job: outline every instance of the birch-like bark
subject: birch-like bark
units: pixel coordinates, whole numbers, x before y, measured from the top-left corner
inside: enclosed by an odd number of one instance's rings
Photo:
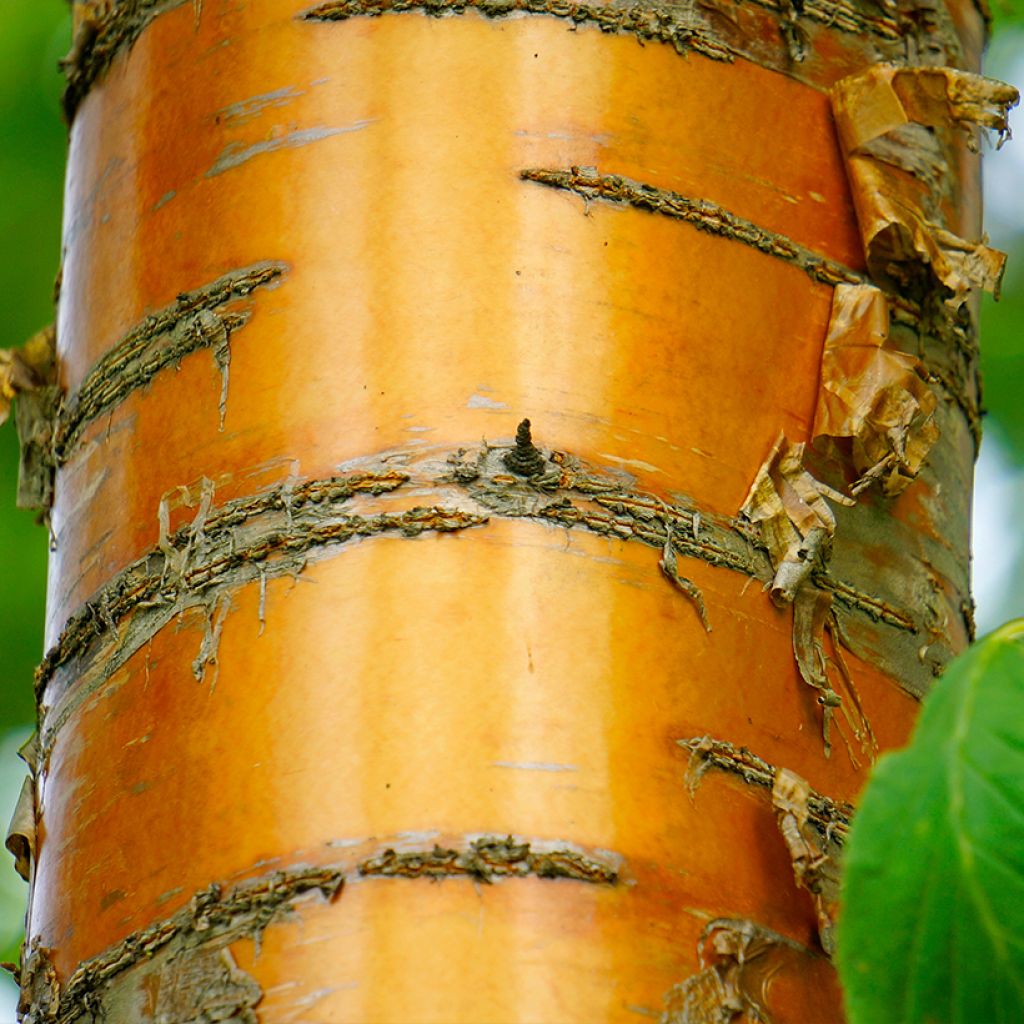
[[[36,681],[40,732],[28,755],[35,782],[12,843],[32,881],[22,1012],[34,1024],[88,1021],[603,1021],[842,1020],[830,957],[842,845],[856,798],[877,751],[902,743],[933,676],[969,640],[968,505],[977,432],[976,295],[999,281],[1000,258],[980,245],[975,123],[999,129],[1012,97],[975,78],[985,23],[973,4],[838,0],[621,4],[538,0],[116,0],[78,3],[66,105],[71,131],[54,389],[23,430],[40,500],[54,483],[47,651]]]

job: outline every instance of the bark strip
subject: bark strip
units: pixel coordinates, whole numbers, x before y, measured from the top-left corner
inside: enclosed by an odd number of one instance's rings
[[[618,479],[589,471],[579,460],[565,452],[552,451],[548,458],[551,469],[523,482],[501,472],[498,449],[485,445],[470,463],[463,448],[449,458],[449,479],[468,485],[469,495],[495,514],[514,517],[528,517],[569,527],[577,525],[599,534],[625,540],[637,540],[663,553],[671,532],[671,547],[679,554],[700,559],[716,567],[732,569],[768,584],[774,576],[766,548],[742,518],[732,518],[700,509],[694,499],[685,497],[672,504],[650,493],[634,490]],[[820,570],[812,574],[812,581],[832,592],[843,606],[863,612],[875,621],[912,633],[919,629],[912,613]],[[574,502],[570,494],[583,501]]]
[[[802,944],[751,921],[743,919],[717,918],[706,925],[699,938],[697,948],[700,971],[672,988],[665,996],[665,1010],[660,1024],[723,1024],[743,1015],[745,1020],[762,1022],[772,1020],[765,1005],[768,985],[772,975],[798,955],[813,955]]]
[[[417,878],[469,877],[490,885],[495,878],[534,876],[551,879],[562,878],[594,883],[613,884],[618,880],[618,869],[572,849],[562,848],[543,851],[532,849],[530,842],[518,842],[509,836],[503,839],[487,837],[475,840],[468,849],[461,851],[436,845],[429,851],[398,852],[390,848],[379,855],[361,862],[358,868],[360,875]]]
[[[625,7],[561,0],[327,0],[302,15],[306,21],[341,21],[356,17],[375,17],[387,14],[414,12],[436,17],[460,15],[471,9],[488,18],[500,18],[518,14],[546,15],[579,24],[592,24],[604,32],[630,34],[642,41],[656,41],[670,45],[680,54],[695,52],[714,60],[728,62],[734,61],[734,52],[702,26],[696,26],[691,18],[667,5],[636,5]]]
[[[686,740],[677,740],[678,745],[691,753],[686,782],[692,798],[703,775],[712,767],[740,777],[747,783],[768,790],[779,834],[791,859],[796,886],[810,893],[814,906],[822,949],[830,956],[835,952],[834,923],[837,913],[840,885],[840,860],[854,811],[852,804],[833,800],[814,791],[806,780],[788,768],[773,766],[747,749],[725,741],[704,736]]]
[[[594,167],[572,167],[567,170],[536,168],[521,170],[520,178],[579,195],[587,202],[605,200],[685,222],[700,230],[750,246],[765,254],[788,262],[802,270],[814,281],[834,287],[842,285],[870,285],[874,283],[865,275],[817,253],[786,237],[739,216],[710,200],[690,197],[620,176],[600,173]],[[977,345],[973,325],[961,314],[955,315],[927,295],[919,303],[895,292],[885,292],[893,321],[912,330],[915,335],[915,349],[923,349],[932,338],[940,350],[952,349],[962,354],[966,363],[954,377],[937,367],[934,377],[962,409],[971,424],[977,419],[976,405],[965,392],[973,382]]]
[[[593,857],[563,842],[522,841],[509,837],[480,837],[456,849],[437,846],[425,852],[397,852],[391,847],[354,865],[305,866],[276,871],[241,883],[229,889],[216,882],[194,894],[188,904],[172,916],[136,932],[77,967],[62,987],[59,983],[47,948],[33,945],[20,972],[23,1024],[75,1024],[95,1020],[140,1020],[144,1011],[139,1001],[145,988],[160,993],[155,1020],[194,1021],[235,1020],[255,1024],[257,1017],[248,1015],[263,996],[254,980],[235,968],[227,947],[240,939],[252,939],[258,947],[265,929],[287,919],[300,901],[312,897],[329,904],[337,899],[348,879],[462,877],[484,883],[531,876],[614,886],[620,875],[613,856]],[[217,1016],[225,1007],[239,1016]],[[141,979],[123,977],[141,971]]]
[[[811,893],[818,924],[819,939],[825,952],[831,957],[835,951],[834,927],[838,912],[840,889],[840,869],[837,856],[828,850],[831,835],[824,842],[808,827],[810,787],[806,780],[789,769],[783,768],[776,772],[772,793],[772,802],[779,830],[789,852],[793,868],[795,884]]]
[[[552,0],[326,0],[303,15],[306,20],[327,21],[413,11],[436,17],[459,15],[470,9],[495,18],[519,13],[549,15],[581,23],[593,23],[606,32],[630,32],[645,40],[657,40],[671,44],[680,52],[691,50],[716,59],[731,59],[729,48],[715,38],[709,26],[694,24],[695,11],[663,3],[620,5]],[[915,29],[909,19],[899,20],[875,4],[860,4],[846,0],[807,0],[798,6],[785,0],[753,0],[757,5],[774,14],[785,37],[787,27],[795,22],[797,14],[824,27],[855,35],[867,33],[889,42],[898,42]],[[715,5],[702,5],[714,11]]]
[[[903,61],[915,46],[931,52],[938,45],[950,58],[958,54],[958,42],[953,25],[899,16],[886,0],[875,2],[868,0],[753,0],[775,25],[783,44],[778,54],[747,52],[741,33],[720,32],[715,16],[733,23],[727,4],[707,2],[695,7],[653,2],[644,4],[578,2],[574,0],[328,0],[299,15],[307,21],[341,21],[356,17],[374,17],[389,13],[418,12],[432,17],[459,16],[473,9],[485,17],[500,18],[520,14],[555,17],[576,24],[591,24],[604,32],[630,34],[642,42],[655,41],[670,45],[681,54],[694,52],[714,60],[731,62],[738,56],[799,77],[796,70],[810,51],[808,27],[813,24],[815,32],[835,31],[854,37],[870,36],[889,59]],[[79,22],[71,50],[61,63],[67,81],[62,104],[69,125],[92,86],[102,79],[117,56],[129,51],[156,16],[185,4],[190,0],[78,0]]]
[[[301,573],[310,561],[332,556],[347,541],[383,535],[416,537],[425,532],[450,532],[483,525],[493,518],[526,519],[641,543],[652,549],[652,572],[665,560],[666,544],[674,553],[738,572],[768,585],[775,575],[761,539],[740,520],[678,504],[630,488],[621,478],[592,473],[566,452],[547,452],[544,472],[525,479],[509,473],[503,459],[511,447],[485,445],[476,452],[392,453],[366,461],[366,468],[342,477],[305,481],[290,479],[260,494],[214,506],[211,491],[191,521],[171,532],[167,504],[161,508],[162,535],[159,545],[120,572],[67,620],[58,640],[36,671],[36,695],[42,706],[43,756],[76,706],[98,688],[157,632],[190,607],[204,609],[211,630],[216,624],[218,603],[245,584]],[[896,655],[904,671],[894,673],[902,686],[918,696],[925,689],[916,655],[925,627],[912,612],[833,576],[822,566],[810,577],[847,612],[884,626],[893,637],[904,635],[915,662]],[[434,506],[394,509],[406,486],[420,495],[427,487],[437,491]],[[197,652],[197,674],[216,657],[212,637]],[[857,619],[846,624],[846,634],[855,642],[858,632]]]
[[[66,121],[70,125],[78,108],[94,83],[104,75],[115,58],[120,52],[129,50],[152,20],[165,11],[181,6],[189,0],[87,0],[78,4],[81,20],[74,37],[71,52],[60,62],[67,81],[62,101]]]
[[[339,895],[344,883],[344,871],[336,866],[288,869],[242,883],[227,891],[217,882],[195,894],[188,905],[173,916],[134,933],[97,956],[80,964],[61,987],[49,959],[49,949],[34,944],[21,971],[23,1024],[72,1024],[84,1020],[105,1019],[135,1019],[106,1012],[108,991],[119,976],[140,965],[144,965],[168,948],[173,950],[171,958],[161,961],[160,981],[175,958],[206,958],[211,948],[216,954],[231,942],[247,937],[257,939],[270,924],[288,912],[296,901],[312,894],[329,903]],[[208,1016],[196,1019],[219,1020],[225,1018]]]
[[[677,744],[690,754],[686,783],[690,793],[694,793],[702,777],[712,768],[737,776],[747,783],[767,790],[769,794],[774,793],[779,773],[787,770],[778,768],[744,747],[738,747],[730,742],[707,736],[676,740]],[[807,821],[825,839],[833,840],[840,845],[845,842],[855,807],[844,801],[836,801],[809,788],[806,798]]]
[[[864,283],[863,275],[806,248],[790,239],[736,215],[710,200],[690,197],[616,175],[600,174],[595,168],[573,167],[567,170],[534,168],[521,170],[522,179],[573,193],[588,201],[606,200],[686,222],[699,230],[739,242],[797,266],[817,282],[829,285]]]
[[[592,167],[572,167],[567,170],[537,168],[521,170],[520,178],[579,195],[586,202],[604,200],[682,221],[700,230],[744,244],[772,257],[788,262],[804,271],[812,280],[832,287],[873,285],[869,277],[806,248],[789,238],[753,223],[706,199],[689,197],[617,175],[602,174]],[[979,413],[975,397],[977,348],[975,330],[968,314],[945,308],[940,298],[925,294],[920,302],[890,291],[883,294],[893,322],[913,332],[912,349],[929,357],[923,368],[929,381],[941,386],[948,397],[961,409],[978,441]]]
[[[718,61],[732,61],[736,50],[717,37],[709,18],[700,12],[663,3],[620,5],[554,0],[326,0],[300,16],[309,21],[339,21],[351,18],[413,11],[436,17],[459,15],[471,9],[493,19],[518,14],[546,15],[579,24],[592,24],[604,31],[632,34],[642,41],[664,42],[681,53],[694,52]],[[70,52],[61,63],[67,81],[62,102],[66,120],[69,124],[93,85],[103,77],[119,53],[128,52],[151,22],[160,14],[186,4],[187,0],[79,0],[79,25]],[[884,5],[837,0],[808,0],[798,5],[782,0],[754,0],[774,18],[791,56],[800,61],[803,52],[794,54],[790,36],[802,41],[804,33],[797,19],[855,36],[869,34],[890,47],[919,33],[913,19],[895,17]]]
[[[37,686],[42,689],[55,670],[85,652],[93,638],[110,632],[113,625],[132,614],[159,620],[159,628],[189,605],[206,603],[202,598],[218,587],[234,587],[262,576],[291,575],[305,567],[303,556],[314,549],[341,544],[354,538],[392,532],[411,538],[428,531],[450,532],[484,524],[488,518],[458,509],[416,507],[400,513],[383,513],[375,516],[339,515],[328,522],[294,523],[290,529],[263,528],[255,542],[241,548],[232,548],[233,535],[227,530],[222,537],[209,530],[205,532],[208,556],[188,560],[177,571],[165,553],[157,550],[139,560],[118,576],[69,621],[58,642],[37,670]]]
[[[222,413],[225,399],[230,336],[247,323],[252,314],[252,309],[226,309],[227,304],[247,297],[255,289],[271,285],[286,272],[286,264],[267,261],[235,270],[196,290],[180,294],[174,303],[146,317],[96,362],[77,391],[66,400],[58,411],[53,443],[53,457],[58,467],[70,458],[88,425],[100,416],[107,414],[134,391],[144,387],[163,369],[176,365],[189,353],[202,349],[211,349],[225,386],[221,396]]]

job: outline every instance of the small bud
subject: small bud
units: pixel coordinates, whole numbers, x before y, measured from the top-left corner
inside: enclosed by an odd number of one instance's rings
[[[525,477],[534,476],[543,472],[545,465],[543,454],[533,445],[530,420],[524,418],[517,428],[515,448],[506,453],[503,460],[507,468],[517,475]]]

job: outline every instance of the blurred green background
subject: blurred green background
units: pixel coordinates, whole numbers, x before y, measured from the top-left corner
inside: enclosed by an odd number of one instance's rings
[[[52,286],[59,259],[62,182],[66,136],[57,105],[62,83],[55,65],[69,48],[70,18],[65,0],[0,0],[0,281],[0,348],[14,347],[52,319]],[[986,225],[994,244],[1011,254],[1001,303],[984,302],[982,364],[986,390],[986,433],[979,464],[975,514],[975,593],[981,632],[1024,612],[1024,548],[1019,510],[1024,504],[1024,144],[1009,143],[1001,152],[986,152]],[[0,655],[6,667],[0,681],[0,815],[5,826],[25,772],[15,754],[32,723],[31,678],[41,654],[47,536],[31,514],[13,508],[18,452],[12,424],[0,428]],[[996,27],[985,71],[1024,89],[1024,0],[1001,5],[996,1]],[[26,890],[9,863],[0,864],[0,960],[17,960]],[[0,980],[0,1024],[14,1021],[14,986]]]
[[[70,16],[64,0],[0,0],[0,274],[6,285],[0,290],[0,349],[15,346],[52,319],[53,283],[59,260],[63,169],[67,135],[57,107],[62,83],[55,64],[69,50]],[[31,686],[33,665],[41,656],[47,546],[46,531],[35,524],[35,514],[14,509],[14,488],[17,477],[18,445],[12,421],[0,428],[0,658],[6,666],[0,678],[0,814],[5,832],[25,771],[15,752],[30,732],[34,713]],[[17,961],[28,886],[13,872],[11,859],[4,850],[0,869],[0,961]],[[15,1017],[15,985],[5,973],[0,976],[0,1024],[13,1024]]]

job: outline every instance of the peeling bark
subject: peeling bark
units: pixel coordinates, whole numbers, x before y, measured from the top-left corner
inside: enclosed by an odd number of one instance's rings
[[[154,18],[163,12],[184,5],[189,0],[87,0],[77,4],[79,19],[77,23],[71,50],[61,63],[67,82],[62,102],[66,121],[70,124],[79,106],[95,82],[103,76],[117,55],[131,47]]]
[[[981,289],[998,294],[1006,256],[980,243],[963,240],[938,221],[936,181],[945,180],[941,162],[929,161],[920,132],[907,131],[914,126],[949,128],[975,125],[997,131],[1000,143],[1008,133],[1007,113],[1020,99],[1015,87],[951,68],[900,68],[878,65],[838,83],[832,91],[833,108],[849,176],[868,265],[874,278],[903,290],[928,290],[933,279],[947,292],[950,306],[962,306],[971,290]],[[928,270],[930,279],[922,280],[922,267]]]
[[[660,1024],[723,1024],[744,1015],[751,1021],[767,1022],[771,1019],[767,1012],[768,988],[773,974],[793,959],[793,954],[804,954],[808,952],[802,945],[751,921],[721,918],[709,922],[702,933],[698,946],[699,972],[673,988],[665,997],[666,1009]]]
[[[56,383],[56,329],[51,325],[36,334],[19,349],[0,351],[0,425],[8,418],[12,401],[16,396],[15,419],[21,448],[18,480],[17,507],[47,511],[52,504],[53,468],[51,452],[54,418],[59,399],[59,390]]]
[[[569,529],[582,529],[622,541],[642,543],[660,552],[651,569],[664,562],[667,543],[674,555],[695,558],[769,584],[772,579],[771,562],[751,545],[749,529],[741,522],[624,488],[621,479],[589,471],[567,452],[550,451],[545,473],[524,480],[508,473],[502,447],[485,445],[470,459],[465,448],[439,455],[368,460],[365,468],[346,477],[281,484],[263,493],[197,511],[196,518],[163,537],[161,545],[125,569],[68,620],[56,645],[47,654],[37,672],[37,696],[45,705],[41,742],[44,752],[78,703],[106,681],[136,651],[187,608],[204,608],[209,624],[192,670],[200,677],[216,649],[214,625],[232,591],[247,583],[300,573],[310,560],[329,556],[347,542],[387,534],[414,538],[426,532],[446,533],[484,525],[494,517],[520,518]],[[817,567],[812,578],[848,614],[844,634],[855,651],[861,616],[898,634],[922,635],[924,627],[910,608],[898,609]],[[355,499],[385,498],[415,487],[419,494],[432,487],[438,504],[394,510],[378,501],[350,513],[345,506]],[[900,681],[910,689],[921,673],[921,663],[906,662],[906,676]]]
[[[884,347],[889,335],[888,307],[883,292],[870,286],[837,286],[822,363],[822,381],[813,430],[815,436],[850,437],[854,442],[853,463],[861,476],[849,489],[854,496],[877,480],[886,495],[896,495],[906,488],[918,474],[926,456],[940,436],[935,420],[936,398],[925,382],[926,372],[917,358]]]
[[[79,966],[63,985],[58,982],[49,950],[34,946],[21,972],[23,1024],[83,1024],[94,1019],[148,1021],[158,1024],[197,1024],[225,1020],[254,1024],[261,1019],[255,1011],[264,995],[257,981],[237,967],[228,947],[246,937],[259,947],[263,933],[296,915],[309,897],[328,903],[338,900],[347,879],[383,884],[392,879],[461,877],[485,884],[528,877],[607,885],[618,882],[620,867],[613,855],[604,853],[600,859],[563,843],[508,838],[473,838],[460,850],[439,847],[421,852],[389,848],[352,864],[289,868],[243,882],[228,890],[217,883],[195,894],[180,912],[137,933]]]
[[[692,198],[615,175],[601,174],[595,168],[575,167],[568,170],[528,169],[521,172],[522,179],[577,194],[588,201],[601,200],[623,204],[685,222],[698,229],[745,244],[765,254],[793,264],[806,273],[812,280],[829,285],[861,283],[864,279],[860,274],[812,251],[785,237],[737,216],[710,200]]]
[[[9,417],[11,403],[15,396],[27,394],[53,384],[55,380],[55,331],[52,325],[35,334],[21,348],[0,350],[0,425]]]
[[[618,869],[573,849],[532,849],[530,843],[514,841],[511,836],[505,839],[485,838],[473,841],[469,848],[461,852],[435,845],[432,850],[424,852],[398,852],[389,848],[379,855],[361,862],[358,869],[361,876],[375,876],[418,878],[469,877],[489,885],[495,878],[520,877],[531,874],[541,878],[562,878],[595,883],[614,884],[618,878]]]
[[[821,570],[827,562],[836,523],[828,500],[851,506],[852,500],[817,480],[804,468],[804,444],[793,445],[781,433],[754,480],[740,511],[740,515],[759,528],[775,569],[771,590],[771,598],[779,608],[792,604],[801,588],[809,581],[814,570]]]
[[[687,786],[692,797],[703,775],[713,768],[738,777],[748,784],[773,791],[779,773],[786,770],[772,765],[754,753],[724,740],[705,736],[678,740],[678,745],[691,753],[687,776]],[[806,798],[807,819],[821,837],[842,844],[847,836],[854,809],[850,803],[834,800],[810,789]]]
[[[721,43],[708,31],[667,6],[655,12],[645,7],[620,7],[598,3],[576,2],[569,5],[553,0],[328,0],[305,13],[302,18],[309,21],[343,21],[355,17],[374,17],[389,13],[417,12],[436,17],[460,15],[471,9],[490,19],[519,14],[541,15],[561,18],[576,24],[592,24],[607,32],[619,32],[633,35],[643,41],[656,41],[670,45],[680,54],[693,52],[717,61],[732,61],[734,56],[730,48]]]
[[[225,1019],[255,1022],[252,1009],[262,996],[252,979],[236,968],[226,946],[242,937],[256,938],[299,900],[312,894],[328,902],[337,898],[345,881],[343,871],[331,868],[295,868],[251,880],[226,891],[217,883],[196,894],[187,906],[173,916],[129,936],[124,941],[78,967],[62,986],[58,981],[47,949],[34,945],[22,970],[22,1000],[23,1024],[79,1024],[101,1014],[101,1019],[189,1023]],[[242,1014],[238,1017],[216,1016],[225,1012]]]
[[[580,195],[587,203],[600,200],[621,204],[688,223],[692,227],[751,247],[764,254],[797,266],[815,282],[837,288],[877,288],[871,278],[825,257],[784,236],[738,216],[710,200],[693,198],[615,175],[601,174],[595,168],[575,167],[568,170],[528,169],[521,172],[522,179]],[[935,360],[948,360],[950,351],[962,350],[967,359],[967,367],[957,365],[953,374],[925,359],[921,371],[944,389],[944,393],[962,408],[974,432],[978,429],[979,413],[967,382],[973,380],[977,349],[966,329],[946,307],[939,308],[927,295],[922,300],[890,288],[883,298],[892,305],[891,316],[915,335],[914,346],[921,351],[937,349]]]
[[[194,291],[180,294],[174,304],[148,316],[121,339],[93,366],[79,387],[58,409],[52,450],[56,465],[61,465],[73,455],[87,426],[101,416],[108,414],[132,392],[148,385],[160,371],[177,365],[184,357],[197,350],[209,349],[222,376],[223,386],[219,403],[222,425],[226,399],[230,338],[253,315],[250,308],[231,308],[228,304],[247,298],[254,290],[277,282],[287,270],[283,263],[266,262],[234,271]]]
[[[6,833],[5,846],[14,858],[16,871],[26,881],[31,881],[32,866],[35,859],[37,843],[36,830],[35,792],[33,778],[25,777]]]
[[[792,859],[795,883],[812,894],[818,919],[818,933],[824,951],[831,957],[835,951],[834,925],[838,910],[840,887],[839,866],[834,855],[830,855],[825,848],[831,836],[826,834],[825,841],[808,830],[810,787],[806,780],[788,769],[781,769],[776,774],[772,791],[772,802],[776,812],[779,829]]]

